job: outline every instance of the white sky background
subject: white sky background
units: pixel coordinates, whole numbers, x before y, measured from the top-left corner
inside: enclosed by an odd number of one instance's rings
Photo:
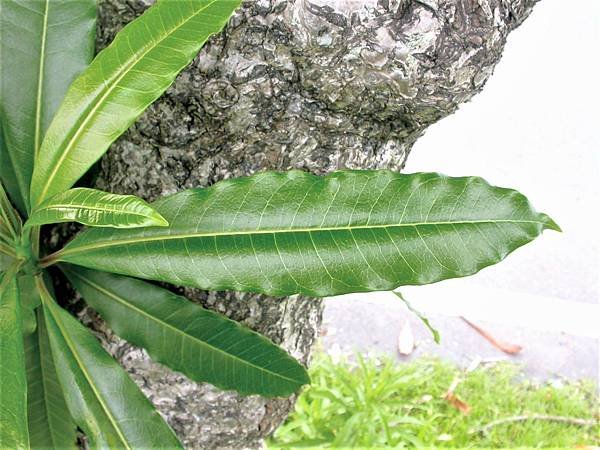
[[[406,172],[436,171],[452,175],[478,175],[497,185],[515,188],[527,195],[537,209],[551,215],[564,230],[562,234],[547,231],[537,240],[512,254],[503,262],[469,278],[447,281],[453,288],[481,286],[506,289],[582,302],[598,302],[600,270],[599,220],[600,190],[600,0],[541,0],[523,25],[509,36],[503,57],[483,91],[456,113],[431,127],[415,146],[406,166]]]

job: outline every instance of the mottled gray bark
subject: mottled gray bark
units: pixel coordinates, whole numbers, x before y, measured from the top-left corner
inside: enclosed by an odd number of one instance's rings
[[[401,169],[413,144],[429,125],[450,114],[482,88],[499,59],[508,33],[527,17],[535,0],[248,0],[220,36],[215,37],[158,102],[114,145],[102,162],[97,187],[115,192],[132,193],[151,199],[187,188],[209,185],[222,179],[268,169],[300,168],[319,173],[347,167]],[[232,448],[255,447],[285,418],[294,399],[267,400],[257,397],[244,398],[193,382],[150,361],[145,353],[117,339],[94,317],[94,326],[106,337],[106,345],[135,378],[189,448]],[[272,338],[301,360],[307,362],[321,322],[321,301],[307,298],[274,299],[256,295],[241,295],[185,290],[187,297],[236,319]],[[144,0],[102,0],[98,37],[98,48],[105,46],[122,26],[142,12],[152,2]]]

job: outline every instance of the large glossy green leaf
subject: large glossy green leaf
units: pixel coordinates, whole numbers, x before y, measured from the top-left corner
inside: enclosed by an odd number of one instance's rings
[[[69,85],[91,60],[94,51],[96,4],[95,0],[56,1],[52,0],[2,0],[0,7],[0,115],[6,148],[6,155],[1,158],[3,167],[0,173],[3,180],[15,180],[18,187],[19,203],[27,208],[35,154],[39,151],[44,134]]]
[[[28,424],[31,449],[75,449],[77,437],[75,424],[69,414],[61,387],[58,380],[53,360],[42,310],[37,308],[37,327],[33,333],[25,336],[25,346],[28,398],[27,396]]]
[[[88,188],[75,188],[54,196],[35,209],[26,223],[26,226],[30,226],[73,221],[95,227],[132,228],[151,226],[168,226],[166,220],[155,210],[143,200],[133,195],[119,195]]]
[[[153,359],[183,373],[194,380],[209,382],[222,389],[235,390],[243,394],[258,394],[271,397],[289,395],[310,381],[304,368],[280,348],[262,336],[218,314],[203,308],[167,290],[140,280],[66,265],[62,267],[69,279],[88,304],[98,311],[116,333],[133,344],[146,348]]]
[[[22,328],[18,287],[14,272],[7,272],[0,282],[0,449],[29,449],[29,441],[27,425],[27,387],[25,371]]]
[[[99,343],[85,327],[55,303],[40,281],[37,285],[41,292],[44,310],[44,315],[56,370],[61,386],[68,387],[64,392],[66,402],[71,415],[75,421],[83,430],[90,441],[91,447],[136,449],[140,448],[181,448],[177,438],[148,400],[124,371],[104,350]]]
[[[31,190],[32,202],[34,206],[54,195],[71,187],[144,110],[165,91],[179,73],[192,59],[211,34],[220,31],[240,1],[236,0],[189,0],[185,1],[160,1],[123,29],[111,44],[98,55],[86,71],[73,83],[48,132],[36,161]]]
[[[479,178],[452,178],[433,173],[408,175],[387,171],[343,171],[320,177],[297,171],[287,173],[264,173],[246,178],[223,181],[209,188],[186,191],[157,201],[153,205],[170,223],[170,227],[134,230],[87,230],[75,238],[62,252],[47,259],[46,265],[55,259],[107,271],[208,289],[259,292],[275,295],[303,294],[318,296],[377,290],[390,290],[402,285],[418,285],[471,274],[502,259],[511,251],[535,238],[546,228],[558,228],[548,216],[535,212],[525,197],[516,191],[491,186]]]

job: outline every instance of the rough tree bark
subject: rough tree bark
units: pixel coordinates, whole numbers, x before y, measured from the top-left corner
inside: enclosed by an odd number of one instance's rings
[[[136,194],[149,200],[187,188],[209,185],[222,179],[268,169],[299,168],[320,173],[342,168],[376,168],[401,169],[413,144],[429,125],[455,111],[457,107],[481,90],[500,57],[508,34],[526,18],[536,0],[247,0],[222,34],[214,38],[164,95],[112,148],[102,161],[97,186],[115,192]],[[245,398],[201,384],[197,384],[149,360],[146,354],[115,337],[92,312],[86,318],[102,337],[106,346],[132,375],[189,448],[254,448],[286,418],[294,399]],[[322,306],[320,300],[301,297],[280,299],[254,295],[210,293],[189,289],[184,292],[191,299],[242,322],[276,341],[306,364],[320,327]],[[98,50],[108,44],[117,31],[147,8],[152,0],[101,0],[98,34]]]

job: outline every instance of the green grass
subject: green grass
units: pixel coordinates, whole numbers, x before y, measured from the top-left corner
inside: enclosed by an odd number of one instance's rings
[[[522,414],[540,414],[591,419],[598,418],[598,399],[593,382],[566,383],[560,388],[545,384],[539,385],[520,380],[518,367],[504,363],[479,368],[467,374],[452,365],[435,360],[420,360],[416,362],[401,364],[388,360],[364,360],[358,356],[356,364],[346,362],[334,363],[327,357],[318,355],[310,371],[313,384],[300,395],[294,412],[269,443],[270,448],[313,447],[402,448],[406,447],[513,448],[519,447],[552,448],[573,448],[579,445],[600,445],[600,430],[598,425],[586,427],[536,420],[499,425],[490,429],[488,434],[473,431],[494,420]],[[471,407],[470,415],[463,415],[442,398],[455,376],[461,376],[463,380],[454,392]]]

